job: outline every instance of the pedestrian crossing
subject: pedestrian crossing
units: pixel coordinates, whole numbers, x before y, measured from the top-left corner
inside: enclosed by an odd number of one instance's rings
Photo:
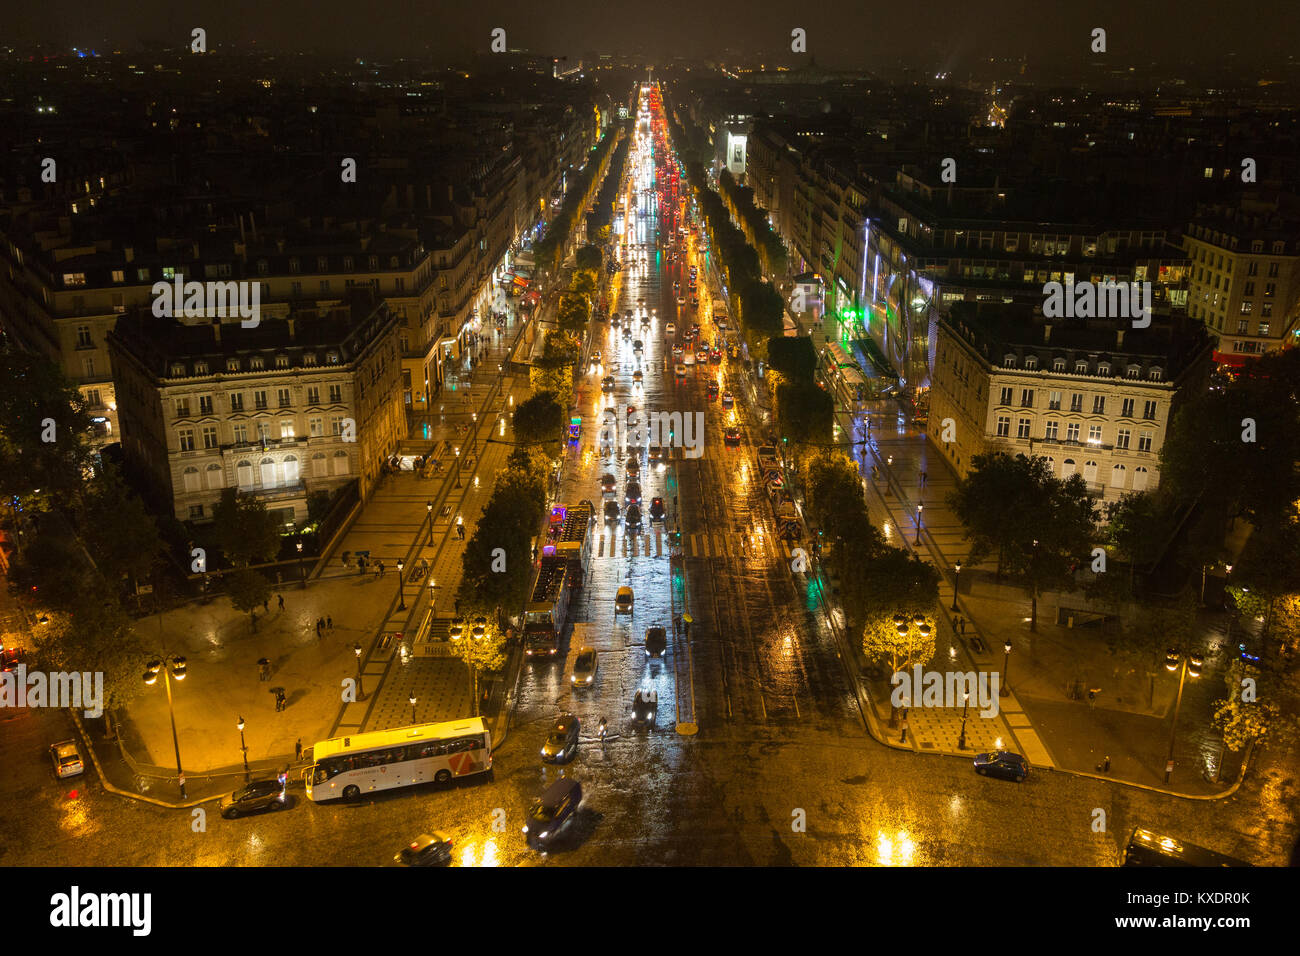
[[[770,534],[722,532],[682,533],[681,540],[682,556],[697,558],[732,558],[770,555],[773,551],[786,558],[793,558],[793,551],[801,546],[799,542],[789,543]],[[661,557],[669,554],[671,547],[671,534],[656,526],[652,531],[638,535],[626,535],[621,529],[599,533],[593,547],[593,558],[598,560],[641,556],[650,557]]]

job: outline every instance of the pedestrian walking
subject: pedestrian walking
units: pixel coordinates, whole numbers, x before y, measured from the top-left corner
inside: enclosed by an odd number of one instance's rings
[[[297,738],[295,745],[295,762],[301,762],[303,754],[302,738]]]
[[[322,634],[324,627],[324,623],[323,619],[319,619],[316,623],[316,631],[318,635],[318,638],[322,636]]]
[[[966,621],[963,615],[960,619],[960,631],[962,636],[964,637],[966,629]]]
[[[269,614],[269,598],[264,601],[264,611]]]
[[[333,630],[332,616],[327,615],[326,619],[326,629]]]
[[[285,610],[285,603],[284,599],[282,595],[277,595],[278,603],[278,608],[281,612]]]
[[[465,538],[465,530],[463,524],[458,524],[457,529],[458,539],[463,541]]]
[[[378,573],[381,578],[385,575],[386,567],[383,561],[380,561],[378,565]]]

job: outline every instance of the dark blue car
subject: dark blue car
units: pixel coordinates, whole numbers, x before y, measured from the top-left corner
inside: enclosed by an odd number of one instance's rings
[[[983,775],[988,775],[1021,782],[1029,775],[1031,768],[1026,758],[1016,753],[1005,751],[995,751],[976,755],[973,762],[976,773]]]

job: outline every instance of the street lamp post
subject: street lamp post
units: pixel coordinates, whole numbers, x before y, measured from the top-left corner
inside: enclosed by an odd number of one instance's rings
[[[241,741],[241,748],[245,778],[247,783],[251,778],[250,770],[247,757],[248,749],[246,745],[244,732],[245,726],[244,718],[240,715],[237,719],[237,727],[240,733]]]
[[[426,505],[428,520],[428,537],[427,542],[428,546],[432,546],[432,532],[433,516],[432,518],[433,504],[431,501],[427,501]]]
[[[412,724],[416,724],[416,705],[417,699],[415,694],[411,693],[409,697],[409,701],[411,708],[411,720]]]
[[[968,712],[969,698],[969,692],[964,692],[962,724],[959,739],[959,750],[966,750],[966,729]]]
[[[303,560],[303,543],[300,538],[296,543],[296,549],[298,558],[300,573],[300,586],[305,590],[305,574]]]
[[[459,446],[455,446],[454,451],[456,458],[456,483],[455,488],[462,488],[461,481],[460,450]]]
[[[1179,679],[1174,712],[1171,726],[1168,752],[1164,778],[1167,785],[1170,781],[1174,766],[1174,753],[1177,724],[1186,677],[1190,675],[1194,679],[1200,676],[1202,660],[1198,655],[1182,654],[1177,649],[1170,649],[1167,654],[1166,667],[1169,671],[1179,671]]]
[[[166,692],[177,770],[177,780],[181,798],[188,799],[179,748],[174,711],[174,705],[170,679],[184,680],[186,673],[186,659],[182,656],[174,656],[163,660],[155,660],[150,663],[143,677],[145,683],[151,686],[156,683],[159,672],[163,675]]]
[[[957,562],[955,565],[954,592],[951,610],[955,612],[959,610],[958,605],[958,600],[960,573],[962,568],[961,563]]]
[[[403,611],[407,609],[404,602],[404,583],[403,579],[404,559],[398,558],[397,563],[398,576],[399,611]]]
[[[354,642],[353,648],[356,659],[356,675],[358,692],[357,701],[363,700],[365,696],[363,686],[362,663],[362,649],[360,644]]]
[[[918,503],[916,511],[916,536],[915,545],[921,545],[922,517],[923,505],[919,504]]]
[[[1004,644],[1004,664],[1001,684],[999,692],[999,696],[1005,696],[1009,693],[1007,680],[1009,671],[1009,657],[1012,647],[1009,637]]]

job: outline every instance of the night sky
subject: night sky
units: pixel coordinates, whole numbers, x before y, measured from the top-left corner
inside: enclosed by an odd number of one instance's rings
[[[1090,29],[1106,27],[1110,57],[1125,64],[1223,64],[1231,51],[1247,70],[1268,71],[1296,61],[1295,40],[1300,34],[1300,4],[1294,0],[1253,0],[1247,3],[1194,0],[931,0],[922,3],[764,0],[668,0],[652,3],[588,0],[493,0],[479,3],[402,0],[204,0],[74,0],[70,2],[7,5],[3,44],[132,48],[143,40],[175,45],[196,25],[207,29],[210,49],[228,41],[265,48],[379,55],[405,54],[457,58],[485,50],[491,27],[504,26],[511,46],[559,55],[601,52],[694,57],[731,55],[744,62],[788,51],[791,27],[807,29],[810,50],[818,63],[829,67],[870,69],[884,61],[910,60],[924,68],[970,69],[979,58],[1028,56],[1030,63],[1087,55]]]

